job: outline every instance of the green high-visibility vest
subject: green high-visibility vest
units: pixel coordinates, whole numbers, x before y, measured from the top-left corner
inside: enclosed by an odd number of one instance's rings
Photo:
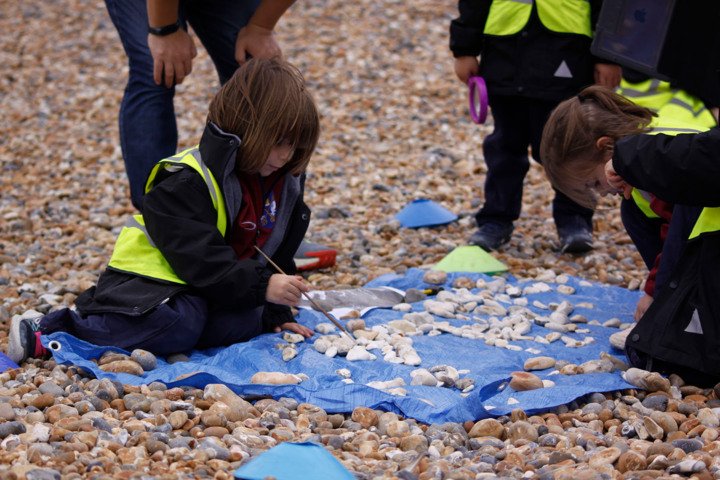
[[[115,244],[109,265],[112,269],[180,284],[187,284],[174,271],[147,233],[143,215],[133,215],[122,229]],[[151,189],[158,173],[162,169],[175,170],[187,167],[191,168],[201,175],[207,186],[217,213],[217,220],[216,224],[219,231],[224,236],[227,229],[227,214],[223,195],[216,180],[201,158],[197,146],[181,152],[171,157],[162,160],[155,165],[148,178],[145,188],[146,193]]]
[[[578,34],[592,37],[590,4],[588,0],[535,0],[539,18],[543,25],[553,32]],[[493,0],[483,32],[488,35],[504,36],[516,34],[525,27],[529,20],[533,5],[533,0]]]

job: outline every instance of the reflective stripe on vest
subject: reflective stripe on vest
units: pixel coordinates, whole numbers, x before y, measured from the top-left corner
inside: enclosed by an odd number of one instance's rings
[[[720,230],[720,207],[714,207],[712,208],[704,208],[694,226],[689,236],[690,240],[695,238],[704,233],[708,233],[718,231]]]
[[[647,218],[660,218],[658,214],[653,211],[650,206],[651,196],[648,192],[634,188],[633,188],[631,193],[634,202]]]
[[[534,0],[541,23],[552,32],[562,33],[581,34],[592,38],[592,31],[590,21],[590,5],[588,0]],[[533,0],[493,0],[484,29],[484,34],[502,36],[517,34],[528,23],[532,10]]]
[[[635,83],[631,83],[623,78],[616,92],[636,104],[656,112],[665,105],[672,100],[674,94],[669,82],[662,81],[657,79],[649,79],[642,82]]]
[[[128,220],[118,236],[109,264],[111,268],[151,278],[182,284],[187,284],[176,275],[172,268],[149,236],[145,227],[143,215],[134,215]],[[216,225],[221,234],[225,235],[227,228],[227,215],[223,196],[215,178],[201,159],[197,147],[193,147],[161,161],[153,168],[146,183],[145,192],[150,191],[161,168],[171,170],[185,166],[193,169],[202,177],[206,184],[217,213]]]

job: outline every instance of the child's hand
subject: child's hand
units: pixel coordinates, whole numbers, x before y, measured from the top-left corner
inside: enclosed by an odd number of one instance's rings
[[[645,313],[652,303],[653,301],[653,297],[646,294],[638,301],[634,315],[635,322],[638,322]]]
[[[286,330],[303,335],[306,339],[310,337],[315,333],[307,327],[294,322],[286,322],[274,328],[274,333],[279,333],[283,330]]]
[[[623,180],[621,176],[614,170],[611,159],[606,163],[605,168],[605,174],[609,185],[613,188],[619,193],[622,193],[623,197],[628,200],[632,197],[632,191],[633,187]]]
[[[266,292],[266,299],[268,302],[290,306],[297,306],[302,296],[302,292],[306,292],[310,289],[305,283],[301,276],[295,276],[280,274],[273,274],[269,280]]]
[[[468,80],[472,76],[477,75],[479,71],[479,66],[477,57],[471,56],[463,56],[455,58],[454,66],[455,72],[457,76],[463,83],[467,84]]]

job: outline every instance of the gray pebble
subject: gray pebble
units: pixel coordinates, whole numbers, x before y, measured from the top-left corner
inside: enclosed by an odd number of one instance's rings
[[[671,442],[674,447],[682,449],[686,453],[690,453],[703,448],[704,444],[701,440],[692,438],[685,439],[678,439]]]
[[[11,421],[0,424],[0,439],[4,439],[10,435],[15,435],[27,432],[24,424],[20,422],[16,421]]]
[[[647,408],[654,410],[666,412],[668,404],[668,397],[661,395],[654,395],[646,397],[642,402],[642,405]]]
[[[55,470],[46,468],[39,468],[28,471],[25,478],[28,480],[61,480],[61,473]]]
[[[50,381],[46,381],[41,384],[37,389],[42,393],[47,393],[57,397],[61,397],[66,396],[66,392],[58,385],[54,382]]]
[[[136,349],[131,352],[130,358],[138,363],[142,367],[144,371],[149,371],[154,370],[157,366],[157,359],[154,354],[145,350],[140,349]]]

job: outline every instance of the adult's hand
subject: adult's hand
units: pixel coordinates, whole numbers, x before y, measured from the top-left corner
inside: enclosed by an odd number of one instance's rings
[[[282,57],[282,52],[274,37],[273,30],[250,23],[239,31],[236,42],[235,51],[235,57],[240,66],[251,57],[256,58],[265,58]]]
[[[273,274],[269,280],[266,292],[266,299],[268,302],[290,306],[297,306],[302,296],[302,292],[307,292],[309,288],[301,276],[295,276],[280,274]]]
[[[313,336],[314,332],[308,328],[304,326],[294,322],[286,322],[274,328],[274,333],[279,333],[284,330],[291,331],[291,332],[300,334],[307,338]]]
[[[596,84],[612,89],[617,88],[621,80],[622,71],[619,65],[600,63],[594,65],[594,80]]]
[[[479,63],[477,57],[471,56],[462,56],[460,57],[456,57],[454,63],[454,69],[456,74],[460,81],[466,84],[471,76],[477,75],[479,71]]]
[[[168,89],[177,84],[181,84],[185,77],[192,72],[192,60],[198,55],[192,37],[182,28],[172,34],[164,36],[148,34],[148,43],[153,60],[153,78],[157,85],[165,85]]]

